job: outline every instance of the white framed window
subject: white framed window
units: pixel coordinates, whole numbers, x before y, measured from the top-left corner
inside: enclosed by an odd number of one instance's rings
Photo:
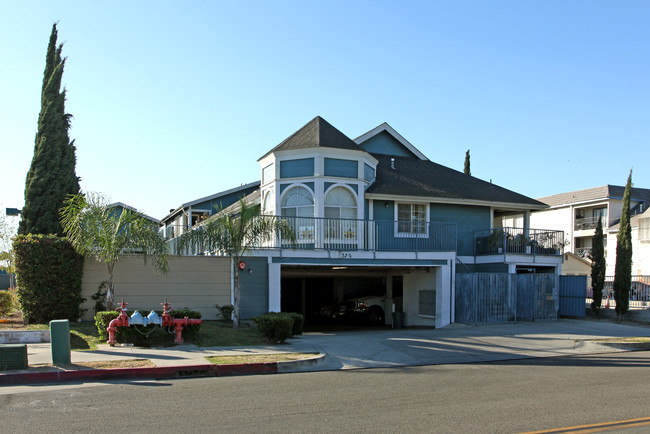
[[[298,242],[309,243],[313,243],[315,238],[314,203],[314,199],[311,191],[304,187],[300,186],[295,186],[286,191],[281,200],[281,215],[284,217],[290,217],[289,221],[294,228]]]
[[[331,189],[326,195],[324,205],[324,218],[345,219],[357,219],[357,204],[353,193],[345,187],[338,186]]]
[[[645,242],[650,241],[650,217],[645,217],[647,218],[641,218],[637,221],[639,221],[639,240],[643,242]]]
[[[428,237],[429,206],[424,203],[397,203],[396,210],[396,236],[403,237]]]
[[[262,214],[272,214],[274,206],[273,205],[273,192],[271,191],[267,191],[264,197],[264,200],[262,204]]]
[[[348,189],[341,186],[337,186],[328,191],[326,195],[324,204],[325,228],[326,237],[329,239],[343,240],[347,242],[355,241],[357,238],[357,202],[354,194]]]

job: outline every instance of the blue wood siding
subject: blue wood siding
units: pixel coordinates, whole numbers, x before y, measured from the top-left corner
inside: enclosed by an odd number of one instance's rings
[[[325,176],[339,177],[352,178],[358,178],[358,162],[354,160],[335,159],[331,158],[324,158],[324,172]]]
[[[370,153],[383,154],[381,155],[404,156],[414,156],[414,154],[407,149],[391,135],[385,131],[384,131],[360,144],[361,148]]]
[[[260,187],[255,186],[244,190],[236,192],[226,195],[210,200],[192,205],[192,210],[209,210],[212,215],[219,209],[227,207],[236,202],[240,199],[250,194]]]
[[[430,221],[435,222],[446,222],[457,223],[457,234],[458,238],[457,251],[458,255],[470,256],[474,254],[474,233],[478,231],[486,230],[490,228],[490,211],[489,207],[459,205],[431,204],[430,209]]]
[[[260,315],[269,311],[268,303],[269,299],[268,268],[268,262],[267,258],[258,258],[248,257],[243,259],[246,264],[246,269],[240,273],[241,296],[240,305],[240,315],[241,319],[249,319],[254,316]]]
[[[314,158],[306,158],[304,159],[300,159],[281,161],[280,164],[280,178],[294,178],[299,177],[314,176]]]

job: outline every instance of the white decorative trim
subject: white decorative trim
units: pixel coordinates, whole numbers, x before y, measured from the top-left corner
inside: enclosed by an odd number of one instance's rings
[[[377,135],[384,131],[392,136],[401,144],[407,149],[418,157],[419,159],[423,160],[428,161],[428,158],[402,136],[387,123],[385,122],[380,125],[355,139],[354,140],[355,143],[360,144]]]

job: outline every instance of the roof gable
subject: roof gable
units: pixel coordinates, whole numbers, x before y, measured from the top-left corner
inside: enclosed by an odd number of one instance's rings
[[[362,135],[358,137],[354,140],[362,149],[370,153],[395,156],[411,156],[419,159],[428,161],[428,158],[389,125],[384,123]]]
[[[362,150],[356,143],[320,116],[317,116],[281,143],[265,154],[260,160],[273,152],[291,150],[324,147],[360,151]]]

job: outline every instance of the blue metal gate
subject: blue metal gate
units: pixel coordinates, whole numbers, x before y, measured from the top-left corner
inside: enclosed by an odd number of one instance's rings
[[[560,292],[559,309],[559,316],[582,317],[586,316],[587,277],[588,276],[560,276],[559,281]]]

